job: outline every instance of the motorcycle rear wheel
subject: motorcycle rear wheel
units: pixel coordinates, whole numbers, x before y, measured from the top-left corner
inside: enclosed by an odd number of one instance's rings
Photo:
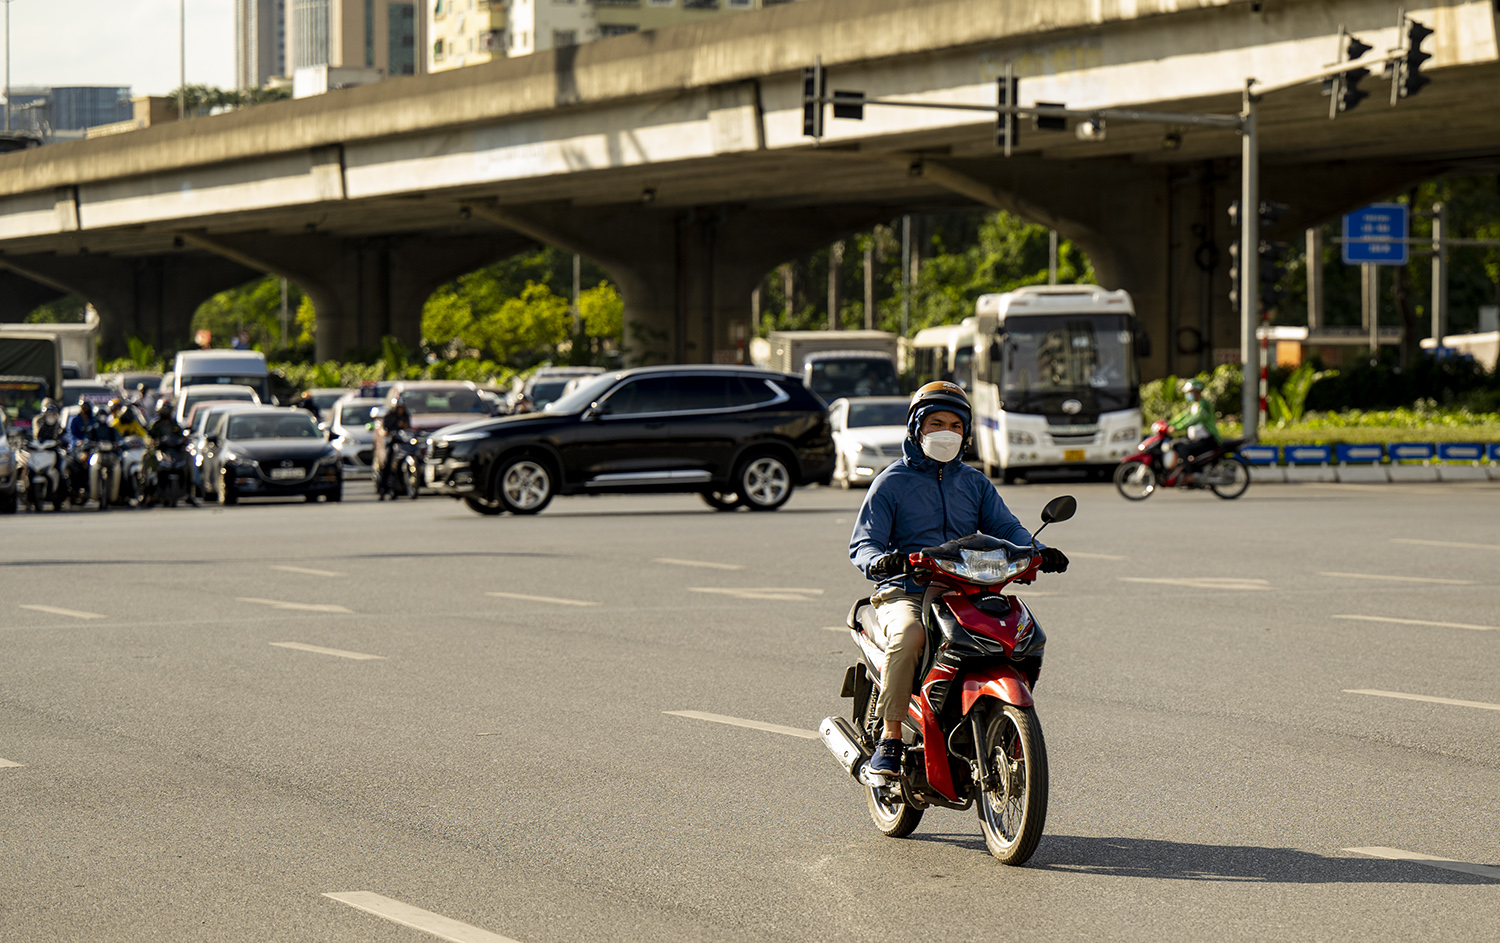
[[[981,791],[976,804],[987,848],[996,859],[1007,865],[1022,865],[1034,852],[1045,826],[1049,783],[1046,750],[1039,721],[1033,709],[992,701],[981,718],[982,744],[986,763],[993,782],[993,788]]]
[[[911,833],[921,821],[924,809],[915,808],[903,799],[891,801],[874,787],[866,786],[867,806],[872,820],[879,831],[888,837],[901,838]],[[867,738],[872,746],[877,740],[883,723],[876,713],[877,693],[872,691],[868,700],[865,728]],[[893,788],[899,792],[902,787],[898,784]]]
[[[1247,490],[1250,483],[1250,473],[1247,463],[1239,456],[1227,456],[1218,460],[1207,471],[1213,479],[1222,479],[1224,483],[1211,484],[1210,489],[1220,498],[1230,500],[1237,498]]]
[[[1152,495],[1158,487],[1156,474],[1150,466],[1144,462],[1133,461],[1120,464],[1113,473],[1113,480],[1118,491],[1126,500],[1137,501],[1144,500]]]

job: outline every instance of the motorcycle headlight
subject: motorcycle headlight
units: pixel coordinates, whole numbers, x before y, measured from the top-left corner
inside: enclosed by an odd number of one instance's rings
[[[959,561],[943,560],[937,561],[940,568],[956,576],[977,584],[994,584],[1010,579],[1025,571],[1032,564],[1029,555],[1010,559],[1003,550],[983,551],[961,550]]]

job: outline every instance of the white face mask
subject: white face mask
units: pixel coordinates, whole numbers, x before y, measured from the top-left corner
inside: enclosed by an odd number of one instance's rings
[[[921,439],[922,452],[928,457],[941,463],[948,463],[958,456],[963,442],[963,436],[958,433],[949,431],[939,431],[925,434]]]

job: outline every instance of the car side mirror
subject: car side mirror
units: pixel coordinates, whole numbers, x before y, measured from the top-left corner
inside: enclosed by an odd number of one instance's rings
[[[584,414],[583,418],[587,420],[600,420],[608,411],[608,407],[596,401],[589,405]]]
[[[1056,522],[1066,521],[1072,518],[1076,512],[1077,506],[1076,499],[1070,495],[1062,495],[1052,500],[1042,509],[1040,517],[1044,525]]]

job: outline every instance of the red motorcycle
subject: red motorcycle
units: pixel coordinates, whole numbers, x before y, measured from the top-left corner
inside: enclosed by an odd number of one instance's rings
[[[823,741],[845,770],[866,787],[868,809],[877,828],[888,837],[904,837],[916,827],[926,809],[933,806],[964,811],[976,805],[988,851],[1005,864],[1022,865],[1034,852],[1045,824],[1048,790],[1047,754],[1032,695],[1042,663],[1046,635],[1020,599],[1000,592],[1008,583],[1032,583],[1041,565],[1040,550],[978,533],[908,555],[908,576],[926,587],[921,606],[927,640],[903,729],[907,745],[899,777],[885,777],[866,769],[884,724],[875,712],[885,661],[885,636],[869,598],[858,600],[849,613],[848,625],[861,659],[846,671],[841,696],[853,698],[852,723],[841,717],[825,718],[819,726]],[[1060,496],[1042,510],[1043,525],[1070,519],[1077,509],[1073,496]]]
[[[1151,425],[1151,434],[1138,444],[1136,453],[1121,460],[1114,473],[1113,479],[1119,493],[1128,500],[1139,501],[1148,498],[1159,488],[1209,489],[1222,499],[1236,499],[1246,491],[1250,482],[1249,466],[1236,452],[1244,443],[1243,439],[1225,440],[1212,449],[1183,462],[1171,446],[1170,430],[1167,421],[1158,420]]]

